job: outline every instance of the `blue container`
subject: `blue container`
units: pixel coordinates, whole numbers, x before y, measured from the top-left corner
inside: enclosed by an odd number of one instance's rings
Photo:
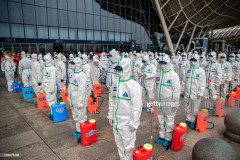
[[[67,83],[69,79],[68,74],[67,72],[66,77],[66,78]]]
[[[33,97],[33,91],[32,87],[24,87],[26,88],[22,88],[23,98],[24,100],[28,99],[32,99]]]
[[[61,103],[51,105],[52,113],[52,119],[54,123],[56,123],[67,120],[66,108],[66,104],[63,102],[59,102]]]
[[[107,84],[107,76],[104,76],[104,84]]]
[[[12,84],[13,88],[13,93],[18,93],[22,92],[22,88],[20,87],[22,87],[21,82],[15,82]]]
[[[57,94],[59,94],[60,93],[58,85],[56,83],[57,89]]]
[[[8,90],[8,83],[6,78],[6,87]]]

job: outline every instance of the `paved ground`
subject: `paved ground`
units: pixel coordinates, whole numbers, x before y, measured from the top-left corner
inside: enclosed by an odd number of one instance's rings
[[[5,80],[0,76],[0,153],[17,153],[21,154],[21,158],[11,158],[15,160],[18,159],[26,160],[41,159],[48,160],[63,159],[74,160],[78,159],[85,160],[112,160],[119,159],[113,136],[113,134],[109,140],[99,140],[93,145],[87,147],[83,147],[77,143],[77,139],[70,136],[75,129],[75,125],[72,119],[71,111],[69,105],[67,105],[67,111],[68,119],[67,121],[55,124],[46,117],[46,114],[50,112],[49,108],[43,109],[37,109],[34,104],[34,99],[26,101],[21,99],[22,95],[18,94],[9,93],[5,86]],[[177,153],[170,150],[167,150],[161,146],[153,143],[154,152],[153,153],[153,159],[158,159],[159,156],[165,156],[172,160],[190,160],[191,158],[192,149],[195,143],[202,138],[209,137],[215,137],[223,139],[233,146],[240,155],[240,144],[232,142],[224,137],[223,134],[225,129],[224,124],[224,118],[218,118],[211,116],[207,119],[215,124],[214,129],[209,129],[202,134],[188,128],[186,137],[187,141],[183,149]],[[112,133],[112,129],[109,125],[106,117],[108,109],[108,96],[106,87],[103,87],[103,97],[104,101],[102,106],[100,109],[100,114],[95,115],[93,114],[88,114],[88,119],[95,118],[97,121],[97,131],[106,131]],[[145,143],[151,143],[150,137],[151,133],[151,115],[143,111],[141,118],[141,124],[137,132],[136,147],[143,145]],[[184,121],[183,98],[176,117],[175,124]],[[158,124],[157,117],[153,117],[153,137],[154,139],[158,137]],[[233,108],[226,108],[226,113],[230,111],[239,108],[237,107]],[[98,137],[103,137],[106,135],[98,135]],[[1,159],[12,159],[10,158],[0,158]]]

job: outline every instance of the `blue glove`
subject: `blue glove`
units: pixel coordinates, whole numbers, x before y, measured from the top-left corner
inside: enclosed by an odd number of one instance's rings
[[[3,72],[2,70],[2,74],[5,74],[4,70]]]

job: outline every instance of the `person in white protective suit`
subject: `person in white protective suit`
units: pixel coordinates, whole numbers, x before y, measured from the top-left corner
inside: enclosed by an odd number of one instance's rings
[[[219,55],[219,61],[221,66],[222,72],[223,70],[222,77],[222,81],[220,87],[220,98],[226,98],[227,92],[227,91],[229,88],[229,84],[232,79],[232,67],[230,63],[226,61],[226,54],[224,53],[220,54]]]
[[[156,68],[157,70],[158,65],[159,65],[157,61],[154,57],[154,54],[151,52],[150,51],[149,57],[151,61],[151,62]]]
[[[142,93],[143,105],[142,103],[143,111],[146,108],[147,102],[153,102],[155,97],[154,92],[154,85],[156,73],[156,67],[152,64],[148,55],[144,55],[142,61],[144,65],[142,70],[141,77]],[[150,110],[151,109],[147,108],[147,112],[150,112]]]
[[[41,52],[38,56],[38,62],[39,62],[41,66],[41,70],[43,71],[44,67],[44,63]]]
[[[232,78],[232,79],[230,83],[230,93],[232,90],[233,92],[236,87],[237,87],[239,79],[240,73],[240,68],[238,64],[239,63],[235,61],[235,54],[233,53],[231,53],[229,57],[229,61],[232,67],[232,73],[233,71]]]
[[[57,84],[60,90],[62,90],[66,89],[66,65],[63,61],[63,55],[60,53],[59,53],[56,58],[57,64],[56,62],[57,76]]]
[[[188,60],[186,52],[182,52],[182,57],[179,63],[179,71],[180,83],[182,87],[185,87],[181,84],[185,83],[183,82],[186,74],[187,69],[190,67],[190,64]],[[183,93],[182,95],[181,93],[181,97],[184,97]],[[182,89],[183,91],[183,88]]]
[[[22,59],[19,62],[19,73],[20,77],[22,80],[24,87],[28,87],[32,86],[31,73],[31,61],[30,59],[26,57],[26,55],[24,51],[22,51],[21,54]]]
[[[78,55],[78,57],[81,58],[82,56],[81,52],[79,50]]]
[[[135,64],[133,70],[133,76],[135,81],[139,83],[140,83],[141,77],[141,68],[143,67],[142,58],[141,60],[141,56],[138,52],[136,55],[136,59]]]
[[[43,92],[45,93],[47,103],[50,107],[51,114],[48,114],[48,117],[50,117],[52,116],[52,112],[51,105],[55,104],[57,103],[56,92],[57,94],[56,79],[56,69],[52,64],[52,60],[50,54],[48,54],[44,56],[45,64],[43,72],[43,80],[42,84],[43,88]]]
[[[206,83],[205,98],[206,98],[204,102],[205,102],[205,107],[209,109],[209,113],[212,114],[214,114],[215,101],[219,98],[219,90],[222,80],[222,71],[221,66],[216,60],[216,52],[212,52],[208,55],[209,59],[209,65],[207,65],[205,69],[206,73]]]
[[[97,55],[94,55],[93,58],[91,68],[92,66],[92,70],[91,75],[93,85],[96,84],[100,83],[99,82],[101,70],[99,66],[99,59]]]
[[[180,82],[178,74],[174,71],[171,65],[170,59],[168,55],[164,55],[160,61],[159,61],[161,69],[161,71],[157,73],[156,78],[157,101],[160,102],[160,106],[157,106],[157,116],[158,118],[160,131],[159,132],[159,138],[156,139],[155,142],[161,144],[165,147],[169,147],[171,144],[173,130],[174,126],[174,122],[176,113],[179,106],[180,92],[181,88],[180,87]]]
[[[68,68],[68,79],[69,81],[69,77],[73,74],[74,71],[72,69],[72,63],[69,62],[72,62],[74,58],[73,54],[71,54],[69,55]]]
[[[132,153],[135,148],[136,135],[136,131],[140,124],[140,120],[142,109],[141,104],[142,106],[141,90],[140,84],[130,78],[130,63],[129,59],[123,58],[120,63],[119,61],[119,65],[114,68],[119,78],[113,82],[113,84],[111,87],[109,97],[109,111],[107,117],[111,126],[113,126],[113,132],[119,156],[121,160],[133,160]]]
[[[235,58],[235,59],[238,64],[239,70],[239,75],[238,73],[239,77],[238,86],[240,85],[240,54],[238,53]]]
[[[203,68],[205,71],[205,69],[208,64],[208,61],[207,63],[206,58],[204,54],[203,53],[200,57],[200,62],[199,66]]]
[[[76,131],[73,132],[72,135],[74,137],[82,138],[81,137],[80,123],[87,121],[87,116],[86,112],[87,102],[86,103],[87,94],[86,96],[87,88],[88,78],[86,74],[83,72],[82,67],[82,61],[80,57],[76,57],[71,63],[72,63],[71,69],[72,68],[74,72],[70,78],[69,81],[69,85],[71,89],[70,88],[69,95],[69,101],[72,111],[73,120],[76,122]]]
[[[191,129],[195,129],[196,127],[196,117],[200,107],[201,99],[204,95],[205,90],[206,86],[206,79],[205,70],[199,66],[199,55],[195,54],[193,54],[193,56],[190,60],[190,66],[191,67],[187,68],[186,73],[182,82],[183,88],[184,93],[185,91],[185,99],[184,97],[185,103],[186,121],[185,123],[190,126]]]
[[[14,74],[16,70],[16,67],[12,61],[11,57],[7,56],[5,56],[5,60],[3,64],[4,69],[5,73],[5,76],[7,80],[8,87],[8,91],[11,92],[13,91],[13,87],[12,84],[14,81],[15,74]]]
[[[109,61],[107,75],[107,86],[109,89],[112,85],[114,81],[114,80],[118,78],[116,75],[116,73],[113,68],[118,65],[119,62],[117,61],[121,61],[119,60],[123,58],[122,57],[121,58],[115,49],[112,49],[109,53]]]
[[[87,78],[86,96],[87,96],[86,98],[86,102],[87,104],[87,100],[90,95],[91,95],[92,91],[92,80],[91,75],[92,69],[90,65],[89,63],[88,65],[88,56],[85,54],[83,54],[82,57],[82,69],[85,74],[86,74]]]
[[[37,57],[38,58],[36,53],[33,53],[31,56],[32,63],[31,65],[32,67],[31,71],[32,75],[31,73],[32,78],[31,76],[32,79],[33,89],[36,95],[42,93],[42,85],[43,75],[43,71],[41,67],[41,64],[37,61]]]
[[[171,62],[173,66],[174,71],[178,74],[179,74],[179,64],[178,60],[175,55],[175,53],[171,53]]]

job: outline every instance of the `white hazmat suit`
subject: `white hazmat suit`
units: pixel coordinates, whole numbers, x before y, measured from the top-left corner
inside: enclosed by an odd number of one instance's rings
[[[26,57],[26,55],[24,51],[22,51],[21,54],[22,59],[19,62],[19,73],[20,77],[22,80],[24,87],[28,87],[32,86],[31,73],[31,61],[30,59]]]
[[[6,80],[7,78],[8,87],[8,91],[11,92],[13,91],[13,87],[12,84],[14,81],[15,73],[14,75],[16,68],[16,67],[12,61],[11,57],[7,56],[5,56],[5,60],[3,64],[4,66],[5,74]]]
[[[32,66],[31,64],[32,68],[31,71],[32,75],[31,73],[32,78],[31,76],[32,79],[33,89],[36,95],[42,93],[42,89],[43,71],[41,67],[41,65],[37,60],[37,54],[35,53],[33,53],[31,57],[32,61]]]

